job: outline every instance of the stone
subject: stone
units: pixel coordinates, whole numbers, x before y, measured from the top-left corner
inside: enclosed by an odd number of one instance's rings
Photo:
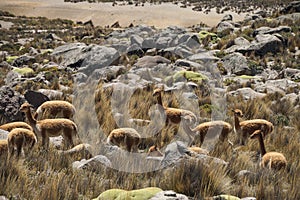
[[[171,61],[161,56],[145,56],[143,57],[138,59],[136,63],[133,65],[140,68],[151,68],[156,66],[161,63],[165,63],[167,64],[171,63]]]
[[[245,100],[256,99],[256,98],[260,99],[258,98],[262,98],[267,95],[266,94],[257,92],[250,88],[246,87],[244,88],[240,88],[235,91],[232,91],[227,94],[230,96],[237,96],[241,95],[244,99]]]
[[[252,71],[249,67],[247,62],[247,58],[240,53],[231,53],[233,54],[226,55],[226,56],[222,58],[223,63],[223,67],[224,67],[230,76],[230,74],[241,75],[254,75]]]
[[[186,195],[180,194],[177,193],[171,190],[167,190],[169,191],[162,191],[156,194],[156,195],[149,199],[150,200],[189,200],[189,199]]]

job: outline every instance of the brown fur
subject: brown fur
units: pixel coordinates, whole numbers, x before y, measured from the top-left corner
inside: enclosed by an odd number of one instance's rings
[[[157,97],[157,102],[162,108],[161,112],[165,114],[166,117],[165,126],[171,126],[169,129],[173,126],[174,129],[175,127],[175,134],[177,134],[178,126],[181,122],[190,124],[194,124],[198,120],[197,119],[196,115],[192,112],[188,110],[167,107],[163,106],[162,99],[162,95],[163,89],[162,87],[160,88],[155,89],[152,95],[156,97]],[[156,135],[158,140],[157,145],[161,147],[168,138],[169,137],[163,136],[161,132]],[[190,135],[187,132],[188,137],[191,139]]]
[[[212,133],[216,133],[221,132],[220,137],[219,135],[219,140],[223,142],[228,136],[228,134],[232,131],[232,127],[229,123],[222,121],[209,121],[211,122],[206,122],[202,123],[196,127],[192,129],[185,124],[184,123],[184,127],[190,135],[195,135],[194,144],[200,147],[203,143],[206,135],[210,130]],[[229,141],[228,141],[229,143],[231,142]]]
[[[27,129],[21,128],[14,128],[8,135],[8,147],[9,157],[12,157],[14,154],[15,150],[17,151],[17,155],[15,156],[19,157],[23,149],[24,153],[26,148],[27,153],[30,149],[34,148],[33,147],[37,141],[37,139],[34,133],[31,131]]]
[[[0,158],[3,156],[7,156],[8,152],[8,141],[6,140],[0,140]]]
[[[267,168],[277,170],[284,169],[287,165],[287,161],[285,157],[282,153],[274,152],[270,152],[266,153],[266,152],[263,139],[263,132],[260,130],[256,130],[250,137],[250,139],[258,139],[260,143],[261,152],[262,156],[262,159],[260,163],[260,166],[266,168],[264,167],[269,167]]]
[[[240,123],[239,118],[243,117],[243,114],[241,110],[237,109],[233,110],[235,121],[235,130],[237,133],[239,138],[239,142],[241,145],[245,145],[248,138],[255,130],[259,130],[263,129],[263,135],[264,137],[269,134],[273,131],[274,127],[272,123],[266,120],[262,119],[258,119],[246,120],[241,122]]]
[[[24,122],[13,122],[5,124],[4,124],[0,126],[0,129],[10,132],[12,129],[17,128],[23,128],[33,131],[32,127],[28,124]]]
[[[141,140],[141,136],[140,135],[135,129],[129,128],[118,128],[120,129],[115,129],[112,131],[110,133],[107,139],[107,143],[109,144],[116,145],[130,152],[137,152],[138,150],[138,146]]]
[[[208,155],[209,154],[208,150],[198,147],[192,146],[193,147],[188,147],[188,151],[189,150],[198,154]]]
[[[71,146],[72,147],[74,146],[73,139],[74,135],[78,137],[77,131],[78,133],[78,130],[76,124],[72,121],[68,119],[63,118],[51,119],[46,119],[38,121],[34,119],[30,111],[31,105],[27,103],[25,103],[21,106],[20,110],[25,113],[28,120],[30,124],[33,128],[38,137],[38,138],[42,137],[42,145],[47,148],[49,147],[49,137],[53,137],[61,135],[63,136],[65,143],[67,147]]]
[[[147,156],[156,157],[162,157],[163,155],[163,154],[156,145],[154,145],[150,147],[148,151]]]
[[[60,151],[61,154],[69,157],[74,160],[89,159],[93,157],[91,153],[91,145],[83,143],[77,145],[71,149],[64,151]]]
[[[35,114],[35,119],[39,120],[43,119],[52,118],[61,117],[69,119],[73,119],[73,117],[75,113],[75,107],[70,103],[66,101],[56,100],[51,100],[53,101],[48,101],[44,102],[41,106],[39,106]]]

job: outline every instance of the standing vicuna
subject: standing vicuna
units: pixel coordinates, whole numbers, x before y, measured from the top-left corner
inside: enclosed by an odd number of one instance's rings
[[[35,119],[38,120],[53,118],[62,117],[62,118],[73,119],[73,117],[75,114],[75,107],[70,103],[66,101],[58,100],[50,100],[52,101],[47,101],[38,107],[34,116]]]
[[[134,129],[132,128],[119,128],[111,131],[107,139],[107,143],[112,145],[116,145],[128,151],[129,152],[138,152],[138,145],[140,144],[141,138],[140,134]]]
[[[268,167],[269,169],[278,170],[283,169],[286,167],[287,163],[287,161],[285,157],[282,153],[274,152],[268,152],[267,154],[265,147],[263,137],[263,132],[260,130],[256,130],[250,135],[250,139],[258,139],[260,146],[261,154],[262,158],[260,164],[261,167]]]
[[[166,127],[170,125],[170,126],[174,126],[174,125],[178,126],[182,120],[185,123],[194,124],[197,120],[197,119],[196,115],[192,112],[188,110],[180,109],[176,108],[172,108],[163,106],[162,99],[162,95],[163,89],[162,87],[160,88],[155,89],[152,95],[157,98],[157,104],[161,106],[160,111],[166,118],[165,125]],[[159,136],[161,137],[161,133],[158,134],[160,134]],[[189,135],[188,135],[190,139],[191,139]],[[163,142],[165,141],[161,141],[159,142]],[[161,146],[160,144],[157,145]],[[178,131],[176,130],[175,130],[176,132]],[[164,140],[164,139],[165,138],[161,139]]]
[[[219,121],[214,121],[206,122],[199,124],[199,125],[192,129],[185,123],[183,123],[184,128],[186,131],[191,137],[194,136],[193,144],[200,147],[203,144],[205,137],[207,134],[209,132],[213,134],[221,134],[219,135],[219,139],[222,143],[223,142],[228,138],[229,133],[233,130],[232,126],[228,123],[224,121],[218,120]],[[233,145],[231,141],[227,140],[228,142],[231,146]]]
[[[21,105],[20,111],[25,113],[28,121],[29,123],[32,127],[38,138],[38,139],[42,138],[42,143],[43,147],[49,148],[49,137],[53,137],[57,136],[62,135],[63,138],[66,146],[69,147],[69,146],[74,147],[73,138],[76,136],[79,140],[77,132],[78,130],[76,124],[72,121],[68,119],[63,118],[51,119],[46,119],[38,121],[32,117],[31,108],[32,106],[28,103],[27,102]]]
[[[26,153],[30,151],[37,142],[37,139],[33,131],[27,129],[21,128],[14,128],[9,132],[7,141],[8,145],[8,155],[10,159],[14,155],[15,149],[17,152],[17,158],[19,157],[23,149],[24,153]]]
[[[231,111],[234,113],[234,122],[235,132],[236,132],[239,139],[240,146],[241,145],[245,145],[248,138],[255,130],[262,130],[263,132],[263,137],[264,137],[268,134],[269,134],[273,131],[274,127],[272,123],[266,120],[262,119],[257,119],[247,120],[240,122],[239,118],[243,117],[243,115],[242,111],[238,109],[235,109]]]

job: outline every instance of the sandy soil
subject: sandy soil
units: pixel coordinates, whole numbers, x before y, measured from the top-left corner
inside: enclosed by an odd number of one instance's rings
[[[131,22],[135,25],[139,24],[152,25],[158,28],[162,28],[173,25],[185,27],[197,24],[201,22],[205,23],[210,26],[215,26],[222,18],[226,14],[231,12],[223,14],[218,14],[214,12],[207,14],[200,12],[196,12],[189,8],[181,8],[178,6],[168,3],[167,4],[155,5],[146,4],[142,8],[141,6],[137,7],[129,5],[125,6],[112,6],[112,3],[95,3],[91,4],[86,2],[74,3],[66,3],[61,0],[0,0],[0,9],[3,10],[8,11],[16,15],[35,16],[33,17],[42,16],[49,18],[58,18],[69,19],[75,21],[87,21],[91,19],[95,25],[104,26],[111,25],[118,20],[121,26],[128,26]],[[245,14],[230,13],[233,15],[234,21],[238,21],[243,20]]]

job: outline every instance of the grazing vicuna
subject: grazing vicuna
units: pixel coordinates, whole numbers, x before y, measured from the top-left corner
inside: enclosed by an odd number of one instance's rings
[[[270,169],[277,170],[283,169],[286,167],[287,163],[287,161],[285,157],[282,153],[274,152],[268,152],[267,154],[265,147],[263,137],[263,132],[260,130],[256,130],[250,135],[250,139],[258,139],[260,146],[261,154],[262,158],[260,164],[260,166],[265,168],[266,167]]]
[[[23,128],[33,131],[32,127],[28,124],[24,122],[10,122],[12,123],[7,123],[0,126],[0,129],[10,132],[12,129],[17,128]]]
[[[207,134],[209,132],[213,134],[221,134],[219,135],[219,139],[222,143],[223,142],[228,138],[229,133],[233,130],[232,126],[228,123],[224,121],[218,120],[220,121],[215,121],[205,122],[200,124],[194,128],[192,129],[185,123],[183,123],[183,125],[186,131],[190,136],[194,136],[195,140],[194,138],[193,144],[200,147],[203,144],[205,137]],[[230,145],[233,145],[231,141],[227,140]]]
[[[61,117],[63,118],[72,119],[75,114],[75,107],[70,103],[66,101],[58,100],[53,100],[51,101],[47,101],[45,102],[37,108],[34,118],[38,120],[45,119]]]
[[[272,123],[266,120],[262,119],[257,119],[247,120],[240,122],[239,118],[243,117],[243,115],[242,111],[238,109],[235,109],[231,111],[234,113],[234,122],[235,132],[236,132],[239,139],[240,146],[241,145],[245,145],[248,138],[255,130],[261,130],[262,128],[263,133],[263,137],[264,137],[269,134],[273,131],[274,127]]]
[[[42,146],[47,148],[48,150],[49,146],[49,137],[53,137],[62,135],[64,139],[65,145],[68,147],[72,147],[74,146],[73,139],[75,136],[78,138],[78,133],[77,125],[72,121],[68,119],[63,118],[51,119],[46,119],[38,121],[32,117],[31,108],[32,107],[29,103],[25,103],[21,106],[20,110],[26,114],[26,118],[36,134],[38,138],[38,139],[42,138]]]
[[[107,139],[107,143],[112,145],[116,145],[128,151],[129,152],[138,152],[138,146],[141,140],[141,136],[140,135],[135,129],[131,128],[119,128],[111,131]]]
[[[37,143],[37,139],[33,131],[27,130],[29,129],[19,128],[15,128],[9,132],[7,141],[8,145],[8,150],[9,158],[13,157],[16,149],[17,154],[15,155],[18,157],[19,157],[22,151],[22,150],[27,153],[28,151],[32,149],[35,144]]]

